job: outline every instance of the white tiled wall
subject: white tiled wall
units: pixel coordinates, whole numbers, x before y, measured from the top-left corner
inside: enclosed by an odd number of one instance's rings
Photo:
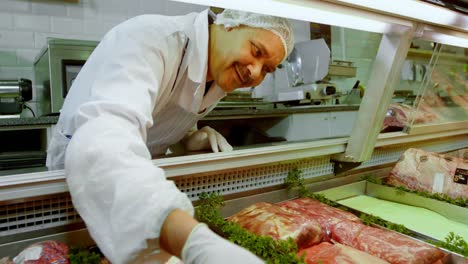
[[[200,11],[207,8],[203,6],[175,3],[171,3],[167,0],[88,0],[66,1],[38,0],[1,0],[0,5],[0,78],[32,78],[32,66],[35,57],[46,42],[47,37],[55,37],[94,40],[98,40],[111,28],[117,24],[131,17],[141,14],[149,13],[166,14],[183,14],[196,11]]]
[[[45,44],[48,37],[94,40],[99,40],[111,28],[129,18],[142,14],[156,14],[179,15],[203,10],[207,7],[201,6],[169,2],[169,0],[78,0],[74,1],[52,0],[0,0],[0,79],[9,79],[26,78],[34,81],[33,67],[34,59]],[[35,97],[29,104],[35,109]],[[22,116],[30,116],[29,111],[25,110]]]
[[[0,78],[30,77],[16,74],[15,69],[22,73],[27,69],[31,69],[34,57],[46,43],[47,37],[69,38],[91,40],[99,40],[110,28],[127,19],[137,15],[150,13],[172,15],[182,15],[191,12],[198,12],[205,9],[205,6],[194,5],[166,0],[78,0],[74,1],[30,0],[1,0],[0,5]],[[302,30],[299,22],[294,24],[298,30]],[[296,38],[303,39],[299,31]],[[306,29],[304,34],[308,34]]]
[[[99,40],[110,28],[127,19],[137,15],[151,13],[171,15],[182,15],[191,12],[198,12],[205,9],[205,6],[194,5],[166,0],[88,0],[66,1],[38,0],[1,0],[0,5],[0,78],[11,78],[22,77],[14,74],[14,70],[20,68],[31,68],[34,58],[45,44],[48,37],[70,38],[92,40]],[[303,39],[302,34],[297,34],[299,39]],[[301,25],[296,23],[299,30]]]
[[[36,56],[45,44],[48,37],[94,40],[99,40],[111,28],[129,18],[142,14],[183,15],[192,12],[200,12],[208,7],[188,4],[166,0],[77,0],[73,1],[55,0],[0,0],[0,79],[17,78],[27,78],[33,80],[33,64]],[[307,39],[309,35],[307,23],[295,21],[296,38],[300,40]],[[32,104],[34,108],[34,97]]]
[[[381,38],[381,34],[351,29],[345,29],[337,27],[332,27],[331,34],[332,32],[332,45],[331,49],[332,53],[332,60],[339,60],[352,61],[357,69],[357,74],[355,78],[334,78],[332,81],[337,84],[338,88],[345,93],[351,89],[358,79],[362,85],[366,86],[370,77],[371,69],[377,53]]]

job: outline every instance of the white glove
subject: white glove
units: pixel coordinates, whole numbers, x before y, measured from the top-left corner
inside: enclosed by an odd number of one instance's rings
[[[220,237],[208,228],[206,224],[200,223],[195,226],[191,232],[182,250],[182,260],[184,264],[217,264],[221,263],[226,264],[236,264],[240,263],[245,264],[259,264],[265,262],[247,250]]]
[[[206,126],[196,131],[187,137],[184,141],[185,149],[189,151],[193,151],[206,150],[211,148],[213,152],[218,153],[216,152],[222,151],[220,152],[232,151],[233,149],[232,147],[222,135],[210,127]]]

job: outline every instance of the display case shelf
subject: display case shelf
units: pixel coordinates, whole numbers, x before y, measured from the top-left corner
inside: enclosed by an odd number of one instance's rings
[[[428,60],[434,55],[432,51],[424,50],[422,50],[411,48],[408,53],[408,58],[415,59],[423,59]],[[465,56],[447,53],[442,53],[438,56],[440,60],[449,61],[454,61],[468,63],[468,56]]]
[[[269,0],[249,1],[245,0],[184,0],[178,2],[183,2],[262,13],[307,21],[383,34],[372,69],[372,74],[350,137],[297,142],[270,143],[266,145],[240,149],[225,153],[207,153],[153,160],[153,164],[163,169],[167,178],[174,181],[193,201],[201,191],[220,191],[229,196],[244,197],[245,204],[232,200],[237,206],[246,205],[254,200],[248,195],[259,194],[266,189],[282,189],[282,180],[289,170],[297,165],[314,172],[309,174],[320,184],[323,176],[336,182],[339,178],[333,169],[332,156],[362,164],[360,169],[370,169],[394,163],[405,149],[412,147],[426,148],[432,151],[448,151],[468,147],[468,129],[466,121],[414,127],[411,133],[400,132],[380,134],[381,124],[400,74],[400,69],[407,55],[428,59],[433,58],[431,54],[410,49],[411,41],[416,38],[466,47],[468,43],[468,18],[463,15],[418,1],[407,0],[395,1],[363,1]],[[14,204],[26,200],[68,192],[64,170],[0,176],[0,205]],[[442,59],[466,63],[466,57],[449,54],[441,54]],[[201,184],[203,177],[211,181],[209,186]],[[214,119],[227,118],[221,114]],[[320,160],[315,163],[309,160]],[[284,189],[278,192],[286,193]]]

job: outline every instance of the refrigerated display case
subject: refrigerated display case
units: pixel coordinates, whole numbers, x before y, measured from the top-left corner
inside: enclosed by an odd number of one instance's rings
[[[449,45],[440,44],[428,41],[414,40],[406,58],[404,66],[402,70],[401,79],[394,93],[391,104],[384,120],[384,130],[390,131],[395,130],[404,131],[408,133],[415,133],[429,129],[440,129],[447,130],[453,127],[467,127],[468,105],[467,97],[468,91],[468,54],[466,48]]]
[[[156,159],[152,162],[166,171],[166,176],[171,180],[196,203],[203,192],[219,192],[227,201],[223,211],[224,216],[229,216],[256,201],[278,202],[293,198],[294,194],[287,191],[283,183],[289,172],[296,168],[301,170],[310,190],[321,191],[359,181],[364,174],[379,177],[385,176],[403,151],[411,147],[421,148],[429,151],[444,152],[468,147],[468,127],[466,123],[466,106],[460,105],[461,99],[466,98],[466,49],[468,45],[468,18],[464,15],[436,7],[423,2],[406,0],[391,4],[368,1],[302,1],[298,0],[232,1],[197,0],[188,2],[223,8],[230,8],[263,13],[343,28],[352,34],[372,35],[378,46],[370,56],[359,63],[367,67],[367,80],[358,75],[342,83],[354,83],[358,78],[367,86],[361,102],[357,107],[355,120],[318,120],[317,127],[324,126],[328,128],[326,136],[307,139],[274,142],[236,149],[234,152],[202,154]],[[67,189],[64,170],[4,176],[0,177],[0,256],[14,255],[32,242],[52,239],[79,246],[88,246],[94,243],[87,232],[82,220],[74,209]],[[397,95],[404,98],[403,102],[418,111],[432,98],[431,111],[435,111],[440,118],[431,122],[417,123],[415,116],[409,118],[402,131],[380,133],[389,107]],[[236,120],[252,120],[257,123],[265,118],[280,118],[285,115],[278,110],[264,109],[259,111],[241,110],[211,116],[211,121]],[[415,69],[423,74],[417,77],[420,83],[408,94],[400,79],[406,62],[409,58],[425,66]],[[349,131],[346,136],[335,132],[343,122]],[[420,43],[428,44],[427,49],[414,47],[415,39]],[[312,110],[302,109],[296,115],[317,112],[316,108]],[[365,50],[366,41],[352,43]],[[431,11],[429,18],[422,15]],[[440,96],[443,103],[436,104]]]

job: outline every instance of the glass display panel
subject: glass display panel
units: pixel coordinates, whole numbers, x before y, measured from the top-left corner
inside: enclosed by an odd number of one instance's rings
[[[402,69],[400,82],[395,91],[383,125],[383,132],[402,131],[410,131],[410,128],[425,125],[433,125],[458,122],[468,120],[468,49],[454,46],[439,44],[427,41],[415,40],[410,48]]]
[[[198,122],[198,128],[210,126],[223,135],[234,148],[234,150],[300,142],[346,137],[350,136],[361,102],[366,90],[382,36],[381,34],[296,20],[290,20],[293,27],[295,38],[295,48],[289,57],[280,64],[273,73],[266,74],[264,81],[255,87],[240,88],[230,93],[216,105],[214,109]],[[61,88],[67,92],[83,61],[76,64],[67,62],[63,64],[64,80]],[[197,154],[201,152],[188,152],[178,146],[171,146],[165,155],[154,155],[153,158],[159,158]],[[48,142],[44,139],[42,143],[45,147]],[[214,9],[215,13],[222,11]],[[39,100],[38,104],[45,103]]]
[[[295,32],[295,48],[289,57],[279,65],[275,72],[267,75],[262,83],[258,87],[242,88],[230,93],[217,106],[212,112],[199,122],[199,127],[208,125],[221,132],[235,148],[249,148],[257,146],[343,137],[350,135],[371,74],[372,66],[376,57],[382,35],[375,33],[301,21],[292,21]]]

